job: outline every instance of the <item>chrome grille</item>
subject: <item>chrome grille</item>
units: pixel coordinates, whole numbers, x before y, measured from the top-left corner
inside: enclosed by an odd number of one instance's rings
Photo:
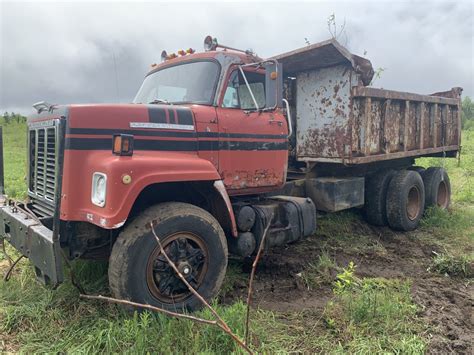
[[[43,217],[54,215],[55,198],[57,171],[56,172],[57,162],[57,127],[54,121],[50,121],[52,125],[48,126],[30,126],[29,137],[29,194],[31,199],[34,212]]]

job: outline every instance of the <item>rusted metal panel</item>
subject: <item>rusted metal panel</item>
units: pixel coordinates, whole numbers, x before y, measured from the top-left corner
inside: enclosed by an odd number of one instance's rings
[[[438,137],[439,115],[439,111],[438,104],[434,104],[433,107],[434,107],[433,114],[433,148],[437,147],[438,145],[439,140]]]
[[[340,66],[305,72],[298,74],[296,80],[297,90],[297,102],[296,106],[297,116],[297,157],[313,157],[340,158],[349,157],[351,144],[351,134],[349,120],[351,113],[350,101],[351,97],[351,87],[357,83],[357,76],[350,66],[340,65]]]
[[[422,149],[424,148],[425,144],[425,127],[428,120],[426,119],[425,112],[425,103],[423,102],[421,103],[420,104],[420,123],[419,127],[420,131],[420,141],[419,148]]]
[[[460,100],[461,88],[454,88],[449,91],[429,95],[425,95],[366,87],[368,77],[362,78],[366,74],[370,74],[371,65],[368,60],[352,55],[335,41],[330,40],[286,53],[275,58],[282,62],[286,74],[291,74],[296,77],[296,157],[299,161],[356,164],[421,155],[434,154],[449,150],[451,155],[459,149],[460,137]]]
[[[409,151],[401,151],[389,154],[381,154],[369,156],[365,156],[353,157],[349,163],[350,164],[362,164],[375,162],[380,161],[395,159],[410,157],[423,156],[428,156],[432,154],[436,154],[444,152],[456,152],[459,148],[458,144],[451,146],[447,146],[435,148],[428,148]],[[323,162],[337,162],[342,163],[342,160],[339,161],[335,160],[330,161],[326,159],[327,160],[320,160]]]
[[[400,138],[401,120],[401,113],[400,102],[388,99],[385,103],[386,108],[385,110],[385,114],[382,119],[384,126],[384,152],[387,153],[395,152],[399,150],[402,143]]]
[[[429,103],[435,103],[453,105],[457,105],[459,100],[454,98],[450,98],[437,96],[425,95],[403,92],[381,89],[370,87],[358,86],[353,88],[353,96],[358,97],[369,97],[383,99],[392,99],[413,101],[417,101]]]
[[[371,81],[374,75],[374,71],[371,63],[368,59],[352,54],[334,39],[330,39],[325,41],[307,46],[270,58],[275,59],[282,63],[285,73],[295,75],[302,72],[341,65],[348,65],[358,74],[361,81],[361,85],[368,85]]]
[[[343,71],[332,70],[326,68],[323,75],[319,74],[312,76],[298,76],[303,79],[298,82],[301,93],[297,93],[297,117],[297,134],[298,158],[303,161],[332,162],[356,164],[421,155],[436,154],[440,152],[457,151],[459,147],[459,111],[460,99],[397,92],[371,88],[367,92],[358,87],[353,87],[349,95],[343,90],[338,92],[342,101],[337,100],[338,96],[331,97],[328,93],[334,78],[344,78],[343,82],[349,84],[350,75],[346,77]],[[305,89],[316,87],[309,82],[319,83],[313,99],[313,92]],[[336,98],[337,105],[332,104]]]

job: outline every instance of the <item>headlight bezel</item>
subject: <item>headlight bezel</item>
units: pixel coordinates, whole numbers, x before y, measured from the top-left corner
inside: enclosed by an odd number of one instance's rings
[[[106,203],[107,187],[107,174],[100,172],[94,172],[92,176],[91,202],[95,205],[99,207],[104,207]]]

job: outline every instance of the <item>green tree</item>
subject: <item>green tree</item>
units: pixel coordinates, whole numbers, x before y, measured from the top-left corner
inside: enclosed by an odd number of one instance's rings
[[[462,102],[462,111],[461,115],[462,123],[462,128],[465,129],[470,130],[474,130],[474,102],[469,96],[465,96]]]
[[[27,121],[26,117],[20,114],[14,113],[15,112],[8,113],[10,112],[5,112],[0,118],[3,122],[2,123],[6,125],[10,124],[11,123],[18,123],[16,124],[24,123]]]
[[[9,124],[10,122],[10,118],[11,120],[10,114],[7,112],[6,111],[3,115],[3,118],[2,116],[4,124]]]

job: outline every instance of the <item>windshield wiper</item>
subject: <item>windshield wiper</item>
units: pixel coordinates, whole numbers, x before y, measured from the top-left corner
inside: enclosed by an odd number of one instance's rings
[[[158,104],[162,103],[167,104],[172,104],[168,101],[163,99],[154,99],[154,100],[148,103],[149,104]]]

